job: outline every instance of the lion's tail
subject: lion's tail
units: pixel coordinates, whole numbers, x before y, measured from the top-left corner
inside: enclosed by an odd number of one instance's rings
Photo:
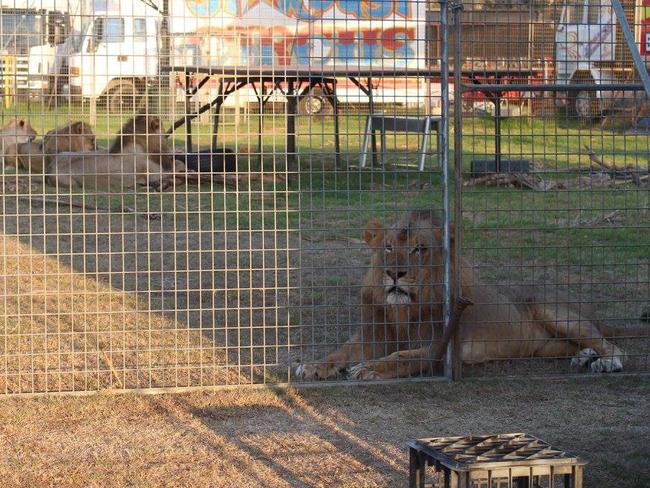
[[[616,326],[611,326],[598,321],[597,324],[598,328],[605,337],[627,337],[631,338],[644,337],[650,337],[650,327],[636,326],[632,327]]]

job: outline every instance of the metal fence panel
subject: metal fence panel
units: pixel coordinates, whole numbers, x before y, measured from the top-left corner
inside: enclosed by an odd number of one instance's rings
[[[500,375],[580,373],[601,369],[648,372],[648,339],[641,317],[648,314],[648,175],[647,100],[610,2],[517,6],[496,2],[458,3],[420,1],[226,2],[189,0],[26,2],[1,7],[2,178],[2,323],[0,327],[0,391],[8,394],[205,387],[342,381]],[[645,3],[623,3],[641,56],[645,59]],[[446,341],[459,321],[458,333],[443,364]]]
[[[472,341],[481,334],[464,337],[461,349],[480,360],[464,368],[463,375],[509,375],[621,370],[631,372],[648,371],[648,332],[643,320],[648,301],[648,175],[647,100],[639,74],[632,59],[634,50],[645,54],[646,13],[641,2],[624,2],[623,7],[635,38],[632,47],[627,43],[611,2],[592,3],[570,2],[548,6],[530,4],[528,21],[520,12],[504,13],[498,20],[516,31],[529,29],[529,38],[487,38],[494,57],[485,56],[480,67],[463,59],[462,131],[456,132],[457,160],[463,167],[462,199],[463,252],[473,269],[477,295],[502,307],[479,318],[475,327],[495,331],[487,343]],[[482,13],[483,4],[466,2],[460,23],[461,54],[485,39],[475,27],[464,28]],[[491,74],[489,66],[504,66],[501,76]],[[520,60],[508,55],[512,51],[527,52]]]

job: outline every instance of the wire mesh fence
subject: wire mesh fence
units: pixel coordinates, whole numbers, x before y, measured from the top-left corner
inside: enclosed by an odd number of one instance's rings
[[[20,393],[177,388],[297,382],[507,374],[539,374],[648,369],[648,342],[641,318],[648,303],[648,149],[643,86],[610,3],[508,5],[488,2],[447,5],[420,1],[341,2],[93,1],[19,2],[2,2],[2,145],[3,155],[2,280],[3,320],[0,332],[0,392]],[[639,55],[646,56],[644,4],[624,4]],[[454,325],[458,331],[442,361]]]
[[[460,26],[462,39],[456,52],[465,55],[472,45],[485,44],[480,67],[463,59],[462,122],[458,125],[456,162],[464,170],[462,197],[456,199],[463,224],[463,255],[472,263],[479,296],[503,306],[481,318],[493,347],[473,343],[470,335],[460,346],[481,359],[486,355],[501,360],[471,365],[463,370],[466,375],[481,375],[567,372],[570,366],[584,365],[594,371],[647,371],[647,332],[640,320],[647,305],[648,273],[647,213],[648,209],[648,140],[643,113],[648,102],[632,54],[646,56],[647,13],[642,2],[623,2],[633,41],[627,42],[613,2],[570,2],[548,6],[526,5],[529,21],[521,11],[498,19],[520,35],[516,39],[487,37],[475,25],[481,6],[466,3]],[[504,66],[502,75],[490,73],[490,66]],[[515,328],[495,327],[501,321]],[[517,59],[509,53],[527,53]]]

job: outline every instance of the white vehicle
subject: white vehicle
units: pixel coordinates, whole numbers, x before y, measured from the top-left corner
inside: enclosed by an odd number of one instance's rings
[[[634,66],[626,44],[609,0],[568,0],[563,7],[560,20],[556,27],[556,61],[555,66],[557,84],[606,84],[630,81],[634,74]],[[590,120],[611,108],[615,100],[616,92],[601,90],[603,91],[570,90],[565,94],[567,102],[574,113],[583,120]],[[634,32],[641,53],[647,60],[650,53],[650,0],[622,0],[627,19]]]
[[[302,12],[305,2],[264,0],[246,2],[206,0],[169,0],[168,29],[171,35],[171,65],[263,67],[274,67],[281,71],[290,66],[308,66],[317,70],[335,67],[352,70],[378,67],[386,70],[423,67],[425,63],[423,2],[372,2],[365,0],[345,6],[334,0],[322,1],[317,9]],[[162,43],[160,31],[163,20],[161,10],[162,1],[96,0],[78,38],[73,43],[69,61],[70,93],[85,99],[105,99],[110,111],[131,110],[147,84],[155,80],[158,74]],[[374,93],[376,103],[423,103],[424,82],[385,79]],[[352,83],[341,82],[337,93],[342,103],[367,103],[367,97]],[[301,110],[314,113],[327,108],[317,91],[299,104]],[[231,97],[227,103],[258,103],[253,90],[242,89],[238,97]],[[284,98],[280,89],[272,101]]]
[[[54,1],[3,0],[0,4],[0,55],[7,56],[13,59],[14,79],[16,93],[20,94],[47,89],[47,85],[43,83],[43,78],[32,80],[30,75],[37,72],[47,74],[49,67],[48,62],[54,59],[53,55],[57,45],[63,42],[69,30],[67,14],[55,9],[56,5]],[[37,59],[45,62],[38,66]],[[3,70],[5,58],[3,58],[2,68]],[[32,58],[35,64],[32,67]]]
[[[72,41],[68,63],[69,67],[70,94],[88,99],[105,97],[109,109],[113,111],[132,110],[140,94],[148,83],[158,75],[160,12],[142,2],[104,1],[95,3],[102,6],[102,10],[94,9],[82,29],[82,33]]]

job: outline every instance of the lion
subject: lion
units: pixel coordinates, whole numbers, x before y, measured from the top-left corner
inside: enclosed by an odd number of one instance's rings
[[[297,364],[295,377],[305,380],[319,380],[346,377],[354,379],[386,379],[432,373],[433,346],[441,334],[443,293],[442,238],[439,222],[432,211],[413,211],[396,224],[388,228],[378,221],[370,221],[364,232],[364,240],[374,251],[361,291],[362,325],[354,335],[338,349],[317,362]],[[460,316],[458,331],[461,361],[469,365],[498,359],[572,357],[571,365],[587,366],[594,372],[613,372],[622,370],[624,354],[617,346],[605,338],[604,333],[616,335],[616,330],[590,320],[584,306],[578,307],[567,297],[555,290],[545,296],[537,290],[523,289],[504,291],[477,283],[470,263],[463,258],[460,263],[460,294],[473,302]],[[457,262],[452,241],[451,250],[451,263]]]
[[[36,131],[32,127],[29,122],[23,119],[13,119],[0,130],[0,147],[1,153],[4,157],[7,148],[11,145],[25,143],[32,141],[37,135]]]
[[[9,146],[5,153],[5,164],[34,173],[42,174],[52,161],[54,155],[64,152],[87,152],[96,150],[96,137],[90,125],[81,121],[77,121],[47,132],[41,143],[33,142],[26,142]]]
[[[162,123],[159,117],[155,116],[141,115],[137,115],[126,122],[108,151],[112,154],[116,154],[124,152],[124,148],[138,144],[148,153],[151,160],[161,166],[164,171],[170,172],[175,170],[175,160],[170,147],[165,140],[167,136],[162,129]]]
[[[115,154],[95,152],[79,153],[62,153],[56,156],[55,163],[50,166],[46,180],[47,184],[61,188],[80,187],[87,191],[98,191],[119,192],[145,186],[154,189],[159,189],[164,185],[165,175],[158,164],[151,160],[148,153],[140,145],[126,147],[124,153]]]
[[[161,190],[173,184],[174,174],[164,170],[158,162],[161,158],[160,147],[157,142],[162,133],[162,126],[159,118],[138,115],[126,122],[109,152],[66,152],[55,155],[52,162],[49,166],[46,181],[49,185],[61,187],[82,186],[85,190],[98,191],[120,191],[145,186]],[[172,157],[171,171],[177,170]],[[149,152],[153,147],[154,153]],[[128,138],[123,134],[129,134]]]

